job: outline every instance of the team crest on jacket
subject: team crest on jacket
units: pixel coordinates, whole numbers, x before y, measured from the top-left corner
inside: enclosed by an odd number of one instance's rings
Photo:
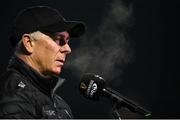
[[[21,81],[18,85],[19,87],[24,88],[26,85]]]

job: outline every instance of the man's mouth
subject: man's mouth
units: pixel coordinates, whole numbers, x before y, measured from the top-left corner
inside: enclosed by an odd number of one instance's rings
[[[64,64],[64,60],[56,60],[61,63],[61,66],[65,65]]]

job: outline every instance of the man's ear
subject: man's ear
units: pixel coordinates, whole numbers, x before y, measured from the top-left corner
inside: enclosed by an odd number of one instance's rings
[[[24,34],[22,37],[22,43],[24,47],[24,48],[26,51],[27,52],[31,54],[33,51],[34,44],[32,39],[29,34]]]

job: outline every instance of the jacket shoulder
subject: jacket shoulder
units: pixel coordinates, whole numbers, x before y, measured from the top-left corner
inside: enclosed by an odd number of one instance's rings
[[[21,74],[17,72],[13,71],[7,71],[7,72],[1,75],[0,80],[0,93],[6,92],[17,91],[21,91],[23,88],[23,92],[25,90],[32,90],[32,91],[35,89],[32,89],[32,84],[30,84],[30,80],[29,80],[26,78]]]
[[[23,80],[22,76],[21,76],[15,72],[9,71],[8,72],[2,75],[0,79],[1,84],[0,85],[1,86],[0,91],[0,118],[34,118],[35,116],[35,109],[34,102],[32,98],[33,97],[29,87],[27,83]]]

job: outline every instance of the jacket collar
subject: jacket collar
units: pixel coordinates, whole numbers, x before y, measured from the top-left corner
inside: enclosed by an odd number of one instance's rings
[[[26,78],[30,80],[34,86],[38,88],[41,91],[46,94],[53,96],[58,87],[61,86],[65,79],[63,79],[57,76],[52,76],[48,78],[45,77],[41,75],[34,69],[27,64],[22,60],[15,55],[13,55],[10,60],[9,63],[8,67],[6,68],[9,70],[16,70],[14,71],[18,72]]]

